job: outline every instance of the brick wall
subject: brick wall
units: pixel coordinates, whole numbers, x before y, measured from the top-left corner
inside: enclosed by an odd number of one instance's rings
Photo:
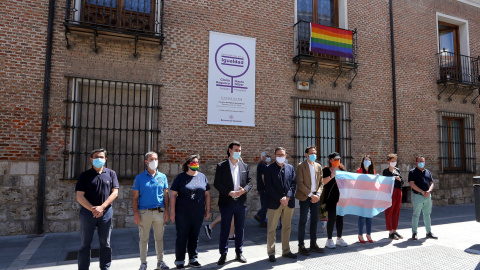
[[[63,24],[65,0],[56,1],[49,117],[45,230],[50,233],[78,230],[78,208],[74,191],[75,180],[62,180],[64,140],[70,137],[62,127],[65,123],[66,75],[92,78],[161,84],[161,105],[160,170],[167,174],[170,184],[180,171],[180,165],[188,154],[201,153],[201,169],[213,185],[215,164],[224,158],[228,143],[233,139],[241,141],[244,161],[250,164],[253,180],[260,152],[284,145],[291,154],[294,148],[293,96],[351,102],[352,171],[359,166],[362,154],[371,154],[379,173],[387,154],[393,151],[393,121],[389,15],[387,1],[348,1],[348,29],[358,28],[358,56],[360,68],[351,90],[346,86],[354,75],[348,72],[339,78],[337,87],[332,86],[339,71],[320,67],[309,92],[298,91],[292,79],[297,67],[292,61],[294,55],[294,1],[277,1],[275,5],[267,1],[165,1],[165,43],[162,61],[158,59],[159,45],[140,41],[137,49],[139,56],[134,58],[134,41],[102,36],[97,37],[99,53],[93,52],[93,35],[68,33],[72,48],[66,49]],[[46,3],[15,1],[9,3],[0,13],[0,92],[3,101],[0,110],[0,184],[2,194],[0,212],[0,235],[33,233],[38,170],[29,170],[39,159],[43,77],[48,7]],[[480,9],[452,0],[394,2],[396,52],[399,164],[405,177],[413,164],[413,157],[420,153],[426,155],[428,168],[432,170],[438,190],[434,195],[434,204],[468,203],[472,201],[471,174],[440,174],[439,150],[438,110],[472,114],[479,120],[479,105],[459,102],[465,96],[462,91],[456,93],[450,103],[444,100],[453,90],[446,91],[438,101],[436,52],[437,44],[435,13],[439,12],[469,21],[470,51],[472,56],[480,54],[480,38],[474,34],[480,31]],[[246,127],[207,125],[208,36],[209,30],[257,38],[255,127]],[[114,227],[134,226],[131,205],[131,180],[123,180],[115,206]],[[249,218],[254,214],[260,204],[254,190],[249,196]],[[212,210],[216,211],[217,192],[213,189]],[[475,121],[476,138],[480,138],[480,123]],[[300,72],[299,79],[308,80],[311,74]]]

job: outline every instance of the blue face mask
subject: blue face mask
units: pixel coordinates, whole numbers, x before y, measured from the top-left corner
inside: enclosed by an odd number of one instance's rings
[[[105,163],[105,159],[101,158],[96,158],[98,159],[93,159],[93,166],[97,168],[99,168],[103,167]]]
[[[369,160],[364,160],[364,164],[365,168],[367,168],[371,165],[371,161]]]
[[[238,160],[240,158],[241,154],[240,152],[233,152],[233,159]]]
[[[266,160],[267,163],[271,162],[271,158],[269,157],[267,157]]]
[[[316,155],[317,154],[311,154],[310,156],[309,154],[309,159],[311,162],[315,162],[316,158],[317,158]]]
[[[418,165],[418,167],[423,169],[425,166],[425,162],[419,162]]]

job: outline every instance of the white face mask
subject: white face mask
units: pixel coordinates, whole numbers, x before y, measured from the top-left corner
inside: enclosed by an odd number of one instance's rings
[[[268,164],[271,160],[271,158],[269,157],[268,158],[267,156],[266,161]]]
[[[281,164],[285,163],[286,158],[284,157],[276,157],[276,163],[277,161],[280,165]]]
[[[397,163],[398,162],[390,162],[390,164],[388,164],[392,167],[395,167]]]
[[[158,166],[158,160],[155,160],[151,161],[148,165],[148,167],[152,170],[156,170]]]

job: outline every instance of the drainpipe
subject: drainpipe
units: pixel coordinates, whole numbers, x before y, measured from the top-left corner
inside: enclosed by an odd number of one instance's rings
[[[51,67],[52,45],[55,8],[55,0],[49,0],[49,2],[47,36],[46,47],[44,80],[43,95],[42,123],[41,132],[41,148],[39,164],[39,172],[37,192],[37,208],[35,230],[36,234],[41,234],[45,231],[43,227],[44,219],[45,193],[46,171],[46,166],[47,160],[46,156],[47,146],[47,136],[48,120],[49,116],[48,112],[49,106]]]
[[[393,5],[392,0],[389,0],[389,5],[390,25],[391,47],[392,70],[392,90],[393,100],[394,132],[394,153],[398,154],[398,135],[397,120],[396,87],[396,79],[395,56],[394,34],[393,21]]]

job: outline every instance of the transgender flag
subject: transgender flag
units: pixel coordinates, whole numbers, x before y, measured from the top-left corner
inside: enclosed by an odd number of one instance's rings
[[[337,171],[335,177],[340,193],[340,197],[336,207],[337,215],[343,216],[348,214],[371,218],[377,215],[391,206],[392,200],[392,194],[394,186],[394,178],[377,175],[352,173],[343,171]]]

